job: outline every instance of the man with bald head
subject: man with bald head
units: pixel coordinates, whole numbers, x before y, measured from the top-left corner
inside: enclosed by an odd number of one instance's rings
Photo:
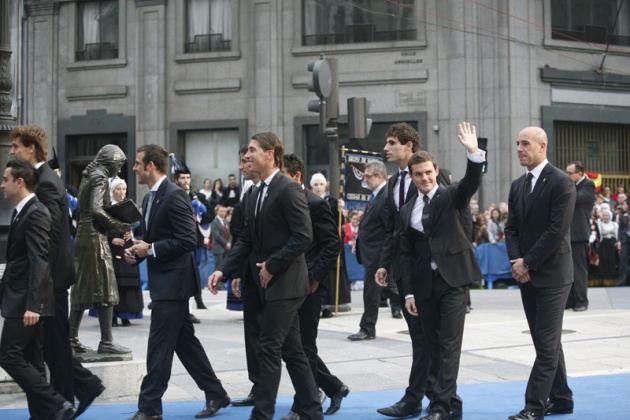
[[[541,420],[547,415],[572,413],[574,404],[571,391],[567,382],[565,362],[561,342],[561,336],[564,310],[573,280],[570,228],[576,201],[576,186],[566,173],[552,165],[547,159],[548,140],[545,131],[538,127],[527,127],[520,132],[516,141],[518,158],[521,166],[526,167],[527,172],[512,183],[509,196],[508,211],[508,222],[505,228],[506,245],[512,266],[512,274],[519,284],[524,309],[536,352],[536,357],[525,392],[525,408],[516,415],[510,416],[508,420]]]

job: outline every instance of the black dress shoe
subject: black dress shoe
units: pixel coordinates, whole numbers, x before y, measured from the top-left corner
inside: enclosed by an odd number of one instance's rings
[[[450,415],[446,415],[439,412],[432,412],[423,417],[422,417],[418,420],[450,420]]]
[[[137,411],[132,417],[127,420],[162,420],[162,416],[160,415],[148,415],[140,411]]]
[[[392,310],[392,317],[396,319],[399,319],[403,317],[402,313],[400,309],[395,309],[397,310]]]
[[[154,302],[153,301],[151,302],[147,305],[147,307],[150,311],[151,310],[152,310],[154,306]]]
[[[70,420],[75,418],[76,413],[74,408],[70,402],[66,401],[65,401],[60,409],[54,413],[54,419],[57,420]]]
[[[356,341],[369,340],[373,339],[376,337],[374,335],[370,335],[366,333],[366,332],[362,330],[354,334],[348,336],[348,339],[352,341]]]
[[[89,408],[95,399],[99,396],[105,391],[105,387],[102,384],[97,387],[91,392],[86,395],[79,403],[76,413],[75,418],[80,416],[82,414]]]
[[[413,404],[400,401],[389,407],[377,409],[377,412],[386,416],[399,418],[414,417],[419,415],[422,411],[422,403]]]
[[[324,308],[321,313],[321,318],[333,318],[334,316],[333,312],[329,309],[328,308]]]
[[[255,401],[255,394],[251,393],[245,398],[237,400],[233,400],[231,404],[236,407],[253,406]]]
[[[589,308],[586,306],[575,306],[573,309],[574,312],[578,312],[585,311]]]
[[[508,417],[508,420],[544,420],[544,416],[543,414],[539,414],[533,411],[526,410],[522,410],[522,411],[515,415],[511,416]]]
[[[195,315],[191,314],[189,314],[189,319],[192,323],[197,324],[201,323],[201,322]]]
[[[207,418],[215,416],[220,409],[230,406],[231,400],[227,394],[225,397],[213,400],[207,401],[204,409],[196,414],[194,418]]]
[[[350,390],[346,385],[342,385],[341,389],[336,395],[331,397],[331,403],[329,407],[324,414],[326,415],[330,415],[335,413],[339,410],[341,406],[342,400],[344,398],[349,394]]]
[[[549,402],[546,407],[545,412],[545,416],[549,416],[557,414],[569,414],[573,413],[574,405],[573,401],[557,401],[555,402]]]
[[[301,418],[298,414],[292,411],[289,412],[289,413],[280,419],[281,420],[300,420]]]

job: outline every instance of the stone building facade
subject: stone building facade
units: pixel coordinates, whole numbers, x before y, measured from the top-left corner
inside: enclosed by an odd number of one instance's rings
[[[22,67],[13,67],[23,78],[15,89],[19,123],[39,123],[48,130],[59,155],[67,182],[77,185],[80,171],[103,143],[116,142],[133,158],[135,147],[154,142],[185,158],[194,175],[193,184],[199,188],[204,177],[215,179],[237,171],[238,149],[255,132],[274,131],[284,140],[287,150],[304,156],[309,166],[309,174],[318,169],[328,173],[328,144],[317,128],[318,117],[306,108],[315,95],[307,90],[307,64],[323,54],[339,60],[340,138],[346,136],[346,98],[365,97],[371,101],[370,115],[374,123],[369,139],[351,141],[348,147],[379,151],[384,143],[384,132],[392,122],[406,121],[415,125],[422,136],[422,146],[436,155],[442,167],[450,169],[455,180],[464,175],[463,155],[456,139],[457,123],[465,119],[477,125],[480,136],[488,138],[489,164],[479,196],[482,205],[507,200],[511,180],[523,173],[516,157],[515,141],[518,130],[529,125],[543,125],[550,137],[550,161],[563,168],[572,159],[584,160],[588,170],[607,173],[609,183],[624,182],[630,170],[630,4],[615,0],[594,0],[583,2],[552,0],[529,1],[473,0],[232,0],[21,0],[12,12],[25,18],[13,27],[14,55]],[[130,181],[130,195],[141,200],[145,186],[136,186],[130,164],[123,175]]]

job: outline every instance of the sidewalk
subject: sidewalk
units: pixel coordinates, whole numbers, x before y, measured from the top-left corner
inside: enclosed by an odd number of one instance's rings
[[[394,403],[403,393],[390,391],[406,388],[411,360],[411,347],[404,320],[392,318],[389,309],[382,308],[377,326],[376,339],[363,342],[351,342],[345,337],[357,331],[362,311],[361,292],[352,292],[352,310],[335,318],[321,320],[318,341],[320,355],[331,371],[350,387],[353,392],[387,390]],[[472,290],[473,312],[467,315],[459,379],[459,385],[501,383],[527,380],[535,355],[522,307],[518,290]],[[630,288],[590,288],[589,292],[590,306],[587,312],[565,311],[563,343],[569,377],[582,377],[630,373]],[[203,322],[195,326],[197,334],[205,347],[214,369],[233,399],[247,396],[251,386],[247,378],[242,329],[242,313],[225,310],[225,291],[215,297],[205,290],[203,296],[209,309],[193,311]],[[169,387],[164,397],[165,402],[196,401],[201,408],[203,396],[176,357]],[[131,327],[114,328],[115,339],[124,345],[132,348],[134,359],[145,359],[150,312],[145,309],[145,319],[133,321]],[[98,346],[99,332],[97,319],[85,316],[81,328],[80,339],[85,345]],[[0,395],[0,410],[27,407],[23,394]],[[111,399],[99,398],[94,404],[136,404],[137,394],[127,397]],[[291,382],[284,369],[278,396],[289,396],[293,394]],[[522,408],[524,384],[519,384],[518,401],[512,401],[515,412]],[[150,301],[146,293],[145,302]]]

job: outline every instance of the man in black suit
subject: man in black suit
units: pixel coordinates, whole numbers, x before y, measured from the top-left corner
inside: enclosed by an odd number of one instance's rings
[[[566,172],[576,185],[576,197],[575,208],[570,228],[572,260],[573,259],[574,280],[566,306],[567,309],[571,308],[576,312],[588,310],[588,253],[589,239],[591,232],[591,220],[592,212],[596,197],[596,189],[595,185],[591,180],[587,179],[584,173],[585,169],[582,163],[578,161],[574,161],[567,166]]]
[[[233,174],[228,174],[228,185],[224,188],[223,193],[221,200],[221,204],[227,207],[232,207],[239,202],[241,193],[241,187],[237,183],[236,176]]]
[[[162,397],[168,386],[171,371],[174,351],[198,387],[205,392],[206,404],[204,409],[196,414],[197,418],[213,417],[220,409],[230,405],[230,399],[215,373],[201,344],[195,335],[193,325],[189,317],[188,299],[200,291],[199,274],[195,258],[196,240],[196,227],[190,198],[184,191],[166,178],[168,154],[162,147],[152,144],[138,148],[133,170],[137,173],[139,183],[148,185],[150,189],[143,202],[143,218],[144,238],[125,251],[125,257],[128,263],[135,264],[146,258],[152,300],[154,304],[152,312],[147,354],[147,373],[142,382],[137,411],[132,420],[157,420],[162,418]]]
[[[383,151],[388,162],[396,164],[400,170],[388,180],[388,221],[382,255],[376,275],[376,282],[382,287],[386,286],[386,277],[389,270],[397,285],[402,307],[405,301],[402,281],[399,242],[400,218],[400,208],[406,203],[414,199],[417,195],[418,190],[413,183],[408,171],[408,162],[413,153],[417,152],[420,146],[420,137],[417,131],[409,124],[404,122],[391,125],[386,135],[386,143]],[[403,311],[404,316],[407,323],[412,345],[412,364],[409,377],[409,384],[402,399],[389,407],[381,408],[377,410],[381,414],[394,417],[418,416],[422,410],[422,400],[427,392],[427,385],[430,375],[430,351],[422,328],[421,319]]]
[[[381,294],[390,299],[393,312],[397,310],[400,300],[394,281],[388,281],[385,288],[380,288],[374,280],[379,265],[385,238],[389,215],[387,181],[387,172],[384,164],[379,160],[373,160],[366,165],[364,171],[364,179],[372,192],[368,206],[360,223],[354,250],[357,256],[357,261],[364,266],[364,285],[363,292],[364,312],[360,321],[360,330],[356,333],[349,335],[347,339],[355,341],[375,339],[375,328],[378,316]]]
[[[419,194],[401,208],[401,249],[403,289],[405,296],[405,308],[413,316],[420,316],[431,354],[431,360],[437,372],[427,416],[420,420],[460,420],[462,416],[462,401],[456,394],[469,284],[483,277],[463,225],[462,214],[480,185],[485,152],[478,148],[475,127],[465,122],[459,125],[458,141],[467,149],[468,162],[465,175],[460,182],[447,187],[437,184],[439,170],[436,160],[430,153],[423,151],[417,152],[409,159],[408,168]]]
[[[243,310],[244,334],[248,376],[253,385],[252,389],[246,398],[232,400],[232,406],[253,406],[255,399],[254,391],[259,379],[259,361],[257,356],[258,346],[258,339],[260,332],[260,314],[262,310],[262,303],[258,291],[255,286],[253,277],[243,281],[252,274],[245,263],[241,270],[232,280],[231,289],[236,298],[242,298]],[[247,202],[255,189],[254,185],[258,184],[260,180],[258,174],[251,171],[248,158],[246,156],[248,149],[243,145],[239,151],[240,159],[239,168],[245,180],[253,181],[252,187],[245,191],[240,202],[234,206],[230,228],[233,244],[237,243],[245,228],[245,212],[247,208]],[[244,282],[250,287],[244,289],[240,288]]]
[[[525,408],[517,414],[509,417],[510,420],[542,420],[546,415],[569,413],[573,411],[572,392],[567,383],[565,362],[561,342],[564,309],[573,281],[573,263],[571,255],[570,228],[576,201],[576,188],[572,180],[562,171],[549,163],[546,156],[548,143],[545,131],[538,127],[527,127],[520,132],[517,139],[517,151],[520,164],[527,168],[527,172],[512,183],[509,196],[508,222],[505,228],[506,247],[512,264],[512,274],[519,284],[523,305],[536,353],[536,357],[525,392]]]
[[[243,294],[252,293],[252,288],[258,293],[260,330],[258,351],[260,380],[254,386],[255,399],[251,419],[271,419],[274,413],[276,397],[281,374],[281,360],[284,359],[296,392],[296,399],[300,417],[304,419],[323,419],[321,404],[311,369],[301,344],[298,310],[310,292],[307,267],[304,254],[312,240],[313,235],[306,197],[300,185],[282,174],[283,145],[276,134],[267,132],[254,135],[249,142],[246,158],[253,172],[258,173],[261,181],[256,190],[247,201],[245,226],[241,236],[221,265],[209,278],[208,286],[213,293],[217,294],[216,285],[225,277],[229,278],[241,273],[241,265],[248,264],[249,272],[243,285]]]
[[[319,356],[316,342],[321,311],[328,287],[329,275],[337,260],[341,247],[341,240],[328,202],[305,188],[303,184],[303,176],[306,172],[306,167],[301,158],[294,154],[284,155],[284,174],[300,184],[306,196],[313,229],[313,240],[304,254],[309,272],[310,293],[298,311],[302,344],[312,370],[316,383],[331,400],[331,404],[324,414],[328,415],[333,414],[340,409],[342,399],[348,395],[350,389],[331,373]],[[294,420],[299,419],[298,413],[299,409],[295,402],[290,413],[282,419],[287,420]]]
[[[191,173],[189,169],[186,165],[182,156],[182,164],[175,170],[174,177],[175,184],[184,189],[190,198],[193,206],[193,217],[197,227],[196,231],[197,241],[196,259],[198,267],[201,261],[201,255],[204,250],[205,241],[207,237],[203,232],[205,228],[201,225],[209,225],[215,218],[215,212],[207,200],[206,196],[202,193],[194,192],[191,187]],[[199,292],[195,294],[194,299],[198,309],[207,309],[202,299],[201,283]],[[200,321],[194,314],[190,313],[190,318],[193,323],[200,323]]]
[[[47,207],[52,219],[51,245],[49,261],[54,290],[54,316],[44,318],[44,360],[49,367],[51,384],[67,401],[74,403],[75,394],[79,401],[77,416],[83,413],[104,390],[101,380],[82,365],[72,354],[69,338],[69,325],[68,288],[76,282],[74,256],[70,241],[70,221],[66,190],[62,181],[47,163],[48,151],[48,137],[44,129],[36,125],[16,126],[9,135],[12,141],[11,154],[14,158],[24,160],[37,168],[39,182],[36,192],[38,200]]]
[[[619,270],[619,274],[617,286],[624,286],[628,285],[629,281],[628,259],[630,256],[630,239],[628,235],[630,225],[628,212],[630,207],[630,197],[626,201],[621,203],[622,213],[619,218],[618,227],[618,233],[616,247],[620,255]]]
[[[25,160],[10,160],[4,170],[2,188],[4,197],[15,205],[8,237],[7,264],[0,286],[0,298],[1,316],[5,318],[0,341],[0,365],[26,393],[30,415],[34,419],[72,419],[76,414],[72,404],[64,399],[45,379],[44,363],[42,358],[43,318],[53,316],[55,312],[54,303],[54,295],[49,263],[50,235],[52,231],[52,221],[49,211],[37,198],[34,193],[37,187],[38,176],[34,168]]]

